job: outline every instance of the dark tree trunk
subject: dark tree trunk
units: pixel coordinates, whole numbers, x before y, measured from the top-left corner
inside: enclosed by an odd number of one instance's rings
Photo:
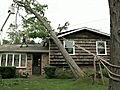
[[[110,63],[114,64],[115,65],[119,65],[120,67],[120,0],[108,0],[109,4],[110,12],[110,30],[111,34],[110,41],[110,46],[111,44],[110,49],[111,50],[110,53],[111,51],[110,56]],[[112,79],[110,79],[109,84],[109,90],[120,90],[120,82],[116,81]],[[110,67],[111,71],[117,74],[120,74],[120,69]],[[115,77],[114,75],[113,77]]]

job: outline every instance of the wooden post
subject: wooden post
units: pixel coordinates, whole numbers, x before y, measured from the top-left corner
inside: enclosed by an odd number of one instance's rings
[[[94,62],[93,60],[94,70],[94,80],[96,80],[96,56],[94,56]]]
[[[101,77],[103,85],[105,85],[103,75],[101,65],[99,61],[99,65]]]

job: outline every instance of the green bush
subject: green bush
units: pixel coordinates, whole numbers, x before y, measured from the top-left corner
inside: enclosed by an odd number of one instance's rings
[[[70,71],[72,70],[60,70],[56,72],[56,77],[60,79],[69,79],[74,78],[74,76],[72,72]]]
[[[91,76],[93,73],[94,75],[94,70],[90,68],[85,69],[83,70],[87,77],[88,75],[88,77]]]
[[[0,73],[0,84],[2,84],[2,77]]]
[[[18,71],[16,71],[16,73],[15,77],[17,78],[21,78],[20,72]]]
[[[55,74],[56,68],[55,66],[46,66],[42,69],[44,69],[46,77],[47,78],[52,79],[50,78],[55,78]]]
[[[105,69],[102,69],[103,76],[109,78],[108,73],[109,72]]]
[[[16,67],[0,67],[0,75],[1,75],[3,79],[8,78],[14,78],[16,74]]]

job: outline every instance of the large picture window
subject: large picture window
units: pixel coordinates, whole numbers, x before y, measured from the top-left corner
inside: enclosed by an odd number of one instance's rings
[[[96,49],[97,55],[107,55],[106,45],[106,41],[97,41],[96,44]]]
[[[16,53],[11,54],[13,53],[4,53],[2,54],[1,52],[0,57],[1,55],[0,60],[0,66],[15,66],[17,68],[26,68],[27,64],[27,55],[25,54],[18,53],[20,54]]]
[[[74,41],[70,41],[66,40],[65,42],[64,40],[64,46],[67,51],[70,55],[74,55],[75,54],[75,50]]]

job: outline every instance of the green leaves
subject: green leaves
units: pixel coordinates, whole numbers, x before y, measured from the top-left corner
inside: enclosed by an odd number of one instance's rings
[[[14,25],[16,24],[11,23],[8,29],[10,31],[6,33],[8,33],[9,41],[11,43],[19,44],[21,40],[22,33],[19,29],[18,31],[18,26]]]
[[[48,34],[46,31],[45,27],[41,24],[42,23],[38,21],[34,16],[30,17],[29,16],[28,14],[27,19],[23,18],[23,27],[25,31],[27,31],[28,36],[31,38],[35,38],[39,37],[40,38],[45,39],[45,38]]]
[[[41,16],[42,19],[46,22],[48,23],[46,24],[50,25],[51,22],[47,19],[48,18],[44,16],[46,8],[47,9],[48,9],[48,5],[44,4],[43,5],[41,4],[36,0],[13,0],[15,3],[16,7],[19,7],[18,11],[19,15],[20,16],[22,20],[22,25],[21,23],[22,27],[21,29],[22,31],[24,30],[27,36],[28,41],[32,39],[39,38],[40,38],[44,41],[47,41],[46,38],[48,36],[48,32],[47,32],[45,27],[40,21],[36,15],[35,16],[34,12]],[[16,37],[12,37],[12,33],[14,33],[14,32],[13,30],[11,34],[9,31],[9,35],[11,36],[12,40]],[[22,12],[25,11],[25,13]],[[16,33],[15,35],[17,36]],[[17,38],[16,40],[18,40]]]
[[[46,31],[45,27],[40,23],[42,22],[39,22],[37,18],[31,13],[30,12],[28,9],[24,8],[23,9],[25,10],[26,14],[25,15],[21,15],[21,12],[20,15],[22,19],[22,27],[27,34],[29,38],[33,38],[34,39],[38,37],[38,38],[45,39],[48,34]],[[46,9],[47,7],[48,9],[48,5],[43,4],[45,5],[38,4],[40,3],[35,0],[19,0],[19,3],[18,7],[19,6],[25,6],[25,5],[29,7],[42,16],[42,17],[50,26],[50,21],[48,21],[47,17],[44,17],[44,13]],[[15,0],[17,1],[18,1],[18,0]]]

